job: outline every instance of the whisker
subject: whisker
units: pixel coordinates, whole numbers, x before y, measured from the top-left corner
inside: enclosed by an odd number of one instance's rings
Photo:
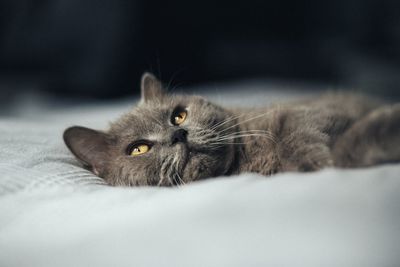
[[[210,145],[216,146],[216,147],[224,145],[232,144],[233,145],[244,145],[248,143],[240,142],[219,142],[217,143],[210,143]]]
[[[186,184],[180,176],[178,172],[176,174],[181,184],[184,185]]]
[[[224,137],[231,136],[239,134],[255,133],[259,133],[268,134],[272,136],[273,135],[270,131],[262,130],[242,130],[244,131],[240,131],[227,134],[221,135],[218,137]]]
[[[256,133],[252,134],[248,134],[236,135],[228,137],[222,138],[215,140],[211,140],[213,141],[208,144],[211,145],[217,145],[236,144],[247,144],[247,142],[237,142],[233,141],[234,138],[251,137],[255,136],[258,137],[262,137],[266,138],[275,143],[277,142],[271,137],[271,136],[263,134],[259,134]],[[228,142],[227,140],[232,140],[232,142]]]
[[[246,114],[239,114],[241,115],[234,116],[230,116],[226,119],[221,122],[218,123],[210,128],[212,130],[214,130],[219,127],[227,123],[237,119],[245,115]]]
[[[271,136],[265,134],[253,133],[251,134],[245,134],[235,135],[223,137],[216,139],[214,140],[223,140],[236,138],[240,137],[244,137],[257,136],[262,137],[271,138]]]
[[[272,136],[264,134],[247,134],[243,135],[238,135],[226,137],[221,138],[213,140],[211,141],[216,142],[225,140],[229,140],[237,138],[250,137],[259,137],[266,138],[275,144],[276,144],[276,142]]]
[[[220,133],[224,132],[230,129],[238,126],[244,123],[261,117],[264,116],[265,116],[272,112],[270,111],[268,111],[268,112],[260,114],[254,117],[252,117],[250,118],[233,125],[224,129],[220,131]]]
[[[172,177],[173,177],[174,183],[176,186],[180,187],[181,185],[180,181],[178,180],[177,173],[174,173]]]
[[[275,136],[269,131],[259,130],[249,130],[245,131],[241,131],[224,135],[219,136],[214,138],[210,138],[212,142],[213,141],[217,141],[222,140],[231,139],[239,137],[256,136],[264,137],[269,138],[272,142],[277,143]]]

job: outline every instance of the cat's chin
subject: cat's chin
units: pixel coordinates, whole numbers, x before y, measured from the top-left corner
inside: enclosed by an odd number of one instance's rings
[[[185,167],[186,166],[189,159],[190,149],[187,144],[179,143],[175,145],[176,153],[177,158],[178,156],[178,168],[179,172],[182,172]]]
[[[178,148],[180,151],[180,160],[179,164],[180,166],[179,171],[182,179],[185,183],[197,180],[203,178],[201,174],[202,174],[202,169],[200,168],[204,165],[202,163],[203,153],[193,147],[186,145],[182,145]]]
[[[211,152],[200,149],[196,149],[192,147],[187,147],[187,152],[185,160],[181,159],[186,163],[182,164],[181,175],[182,180],[186,183],[198,180],[215,177],[216,176],[225,174],[228,168],[229,167],[221,168],[221,164],[220,160],[225,160],[230,162],[231,159],[222,159],[213,154],[216,153],[215,151]]]

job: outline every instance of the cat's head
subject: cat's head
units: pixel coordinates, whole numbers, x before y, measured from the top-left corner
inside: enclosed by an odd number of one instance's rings
[[[64,133],[64,141],[73,154],[95,173],[113,185],[161,185],[166,186],[184,183],[225,174],[229,171],[234,159],[234,148],[233,139],[229,138],[235,131],[235,120],[230,112],[218,106],[199,96],[177,95],[168,94],[163,88],[161,83],[151,74],[145,73],[142,78],[141,85],[141,100],[139,104],[112,124],[109,130],[104,132],[76,126],[67,129]]]

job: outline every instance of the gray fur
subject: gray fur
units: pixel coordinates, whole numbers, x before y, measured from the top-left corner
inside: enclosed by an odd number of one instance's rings
[[[71,152],[94,172],[112,185],[134,186],[143,185],[166,186],[183,184],[202,179],[245,172],[255,172],[267,175],[288,171],[312,171],[331,166],[348,167],[370,166],[381,163],[400,161],[400,105],[384,105],[363,96],[335,93],[297,103],[279,104],[267,108],[237,109],[223,108],[199,96],[175,95],[167,94],[163,89],[160,82],[151,74],[145,74],[142,79],[142,99],[139,104],[112,124],[106,132],[100,132],[77,126],[67,129],[64,134],[64,139]],[[137,140],[149,140],[153,145],[147,153],[133,157],[126,153],[128,145]],[[170,120],[175,107],[187,108],[188,115],[186,121],[178,126],[174,126]],[[172,136],[177,129],[187,130],[187,141],[172,143]]]

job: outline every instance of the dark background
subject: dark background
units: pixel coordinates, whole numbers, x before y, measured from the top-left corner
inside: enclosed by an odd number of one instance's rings
[[[334,87],[357,88],[395,98],[400,96],[400,0],[339,0],[331,1],[309,0],[282,0],[278,1],[258,0],[237,1],[217,0],[188,1],[178,0],[163,1],[141,0],[124,1],[88,0],[1,0],[0,5],[0,95],[3,100],[19,92],[27,90],[71,97],[100,98],[120,97],[138,92],[138,81],[143,71],[152,71],[166,83],[184,85],[255,78],[325,84]]]

